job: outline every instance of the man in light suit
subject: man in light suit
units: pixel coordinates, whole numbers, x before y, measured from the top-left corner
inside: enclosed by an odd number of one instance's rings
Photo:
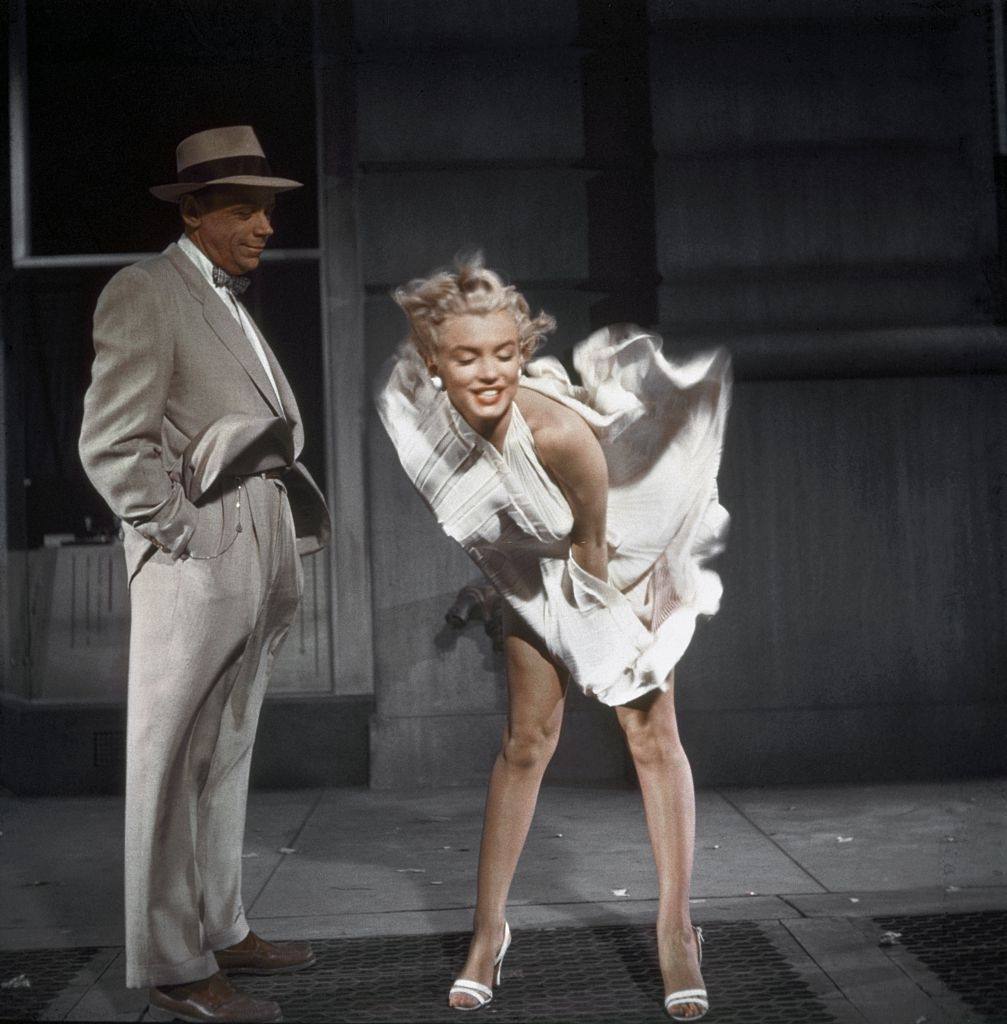
[[[158,198],[179,203],[186,234],[175,245],[116,274],[101,294],[94,318],[95,357],[80,439],[81,460],[92,482],[122,522],[131,598],[126,785],[126,928],[127,986],[148,988],[153,1019],[270,1021],[281,1019],[278,1004],[242,995],[221,972],[268,973],[301,969],[315,962],[308,943],[271,944],[250,932],[241,903],[241,857],[250,760],[258,717],[273,660],[296,612],[302,585],[300,558],[328,542],[329,520],[323,497],[297,458],[305,441],[296,402],[281,368],[238,296],[272,233],[270,217],[275,195],[300,183],[273,176],[252,128],[239,126],[201,132],[184,140],[177,149],[178,182],[150,189]]]

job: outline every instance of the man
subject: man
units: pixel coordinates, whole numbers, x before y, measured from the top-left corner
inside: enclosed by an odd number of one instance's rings
[[[324,500],[307,471],[296,461],[304,442],[299,413],[284,373],[238,297],[272,233],[270,217],[276,193],[298,187],[298,182],[273,176],[252,128],[241,126],[204,131],[186,138],[177,148],[178,182],[150,189],[157,198],[179,203],[185,233],[177,244],[116,274],[100,295],[94,319],[95,362],[85,406],[79,453],[91,481],[122,521],[132,606],[128,691],[125,873],[127,986],[148,987],[152,1018],[192,1021],[281,1020],[279,1005],[236,992],[223,972],[264,973],[301,969],[315,962],[308,943],[270,944],[249,931],[241,903],[241,855],[252,744],[271,664],[296,612],[302,585],[300,557],[325,545],[330,527]]]

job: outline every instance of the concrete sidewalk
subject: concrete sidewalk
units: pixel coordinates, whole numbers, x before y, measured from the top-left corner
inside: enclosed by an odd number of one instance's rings
[[[918,1021],[993,1019],[972,1015],[953,992],[929,982],[910,958],[878,950],[875,918],[1007,910],[1007,779],[936,784],[713,790],[699,792],[693,918],[700,923],[755,921],[771,926],[822,974],[816,983],[835,1020]],[[460,789],[391,793],[340,789],[323,791],[259,792],[250,797],[245,856],[245,906],[253,927],[266,937],[323,939],[439,934],[466,931],[470,924],[484,790]],[[94,947],[107,952],[48,1009],[50,1019],[138,1019],[145,1005],[144,995],[122,989],[122,800],[114,798],[24,799],[0,798],[3,908],[0,951]],[[508,919],[515,931],[652,923],[656,905],[656,880],[638,792],[627,789],[546,787],[512,893]]]

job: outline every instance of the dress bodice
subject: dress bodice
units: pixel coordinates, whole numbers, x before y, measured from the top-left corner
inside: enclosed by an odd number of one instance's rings
[[[576,411],[594,432],[605,455],[609,477],[607,516],[609,547],[608,580],[596,578],[579,566],[569,551],[574,518],[563,494],[538,457],[532,432],[515,402],[501,452],[469,426],[442,391],[435,390],[421,358],[407,346],[389,365],[376,398],[379,412],[404,469],[446,533],[460,544],[517,614],[584,690],[609,705],[624,704],[655,688],[666,688],[669,674],[691,640],[697,616],[716,613],[722,591],[719,577],[704,563],[721,548],[728,516],[717,500],[716,478],[730,391],[729,358],[720,350],[675,364],[662,356],[660,338],[630,326],[601,329],[574,349],[574,363],[584,384],[573,384],[560,363],[548,357],[528,363],[521,384]]]
[[[568,537],[573,527],[573,516],[564,494],[543,465],[536,451],[532,432],[516,401],[511,405],[511,418],[503,446],[502,457],[520,489],[525,496],[529,507],[539,521],[542,533],[555,540],[560,540]]]

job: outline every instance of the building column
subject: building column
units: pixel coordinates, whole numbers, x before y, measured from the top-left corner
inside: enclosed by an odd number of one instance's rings
[[[352,4],[328,4],[315,0],[316,41],[315,62],[319,211],[319,265],[322,312],[322,356],[325,389],[326,463],[327,497],[333,520],[333,538],[327,554],[330,574],[333,687],[335,694],[367,694],[373,692],[373,651],[371,575],[368,541],[364,456],[367,391],[363,322],[363,291],[359,242],[354,73],[351,61]]]
[[[27,685],[22,647],[15,629],[23,607],[24,559],[23,545],[19,539],[17,552],[12,551],[12,518],[18,523],[21,517],[12,517],[10,502],[15,493],[21,494],[22,476],[14,477],[14,472],[21,462],[21,458],[12,458],[9,452],[8,409],[12,386],[8,381],[10,358],[14,276],[12,256],[12,220],[11,189],[1,189],[0,194],[0,693],[24,695]],[[0,108],[0,158],[4,167],[11,168],[10,115],[19,113],[21,98],[18,88],[10,88],[9,103]],[[12,17],[4,20],[0,32],[0,75],[12,86],[9,61],[17,46],[11,46],[11,37],[20,40],[19,28]]]

